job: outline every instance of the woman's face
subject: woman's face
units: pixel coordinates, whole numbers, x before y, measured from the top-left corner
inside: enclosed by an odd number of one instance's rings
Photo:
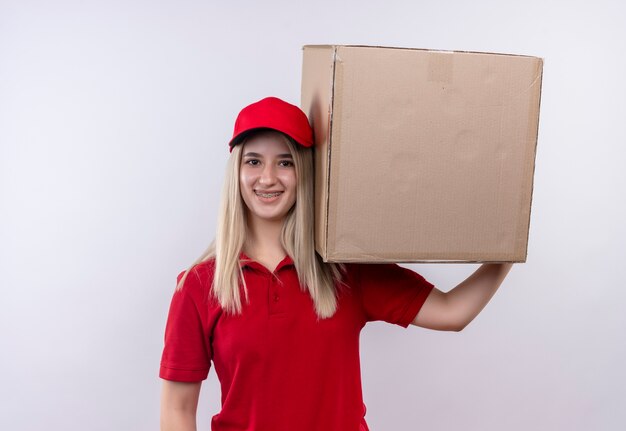
[[[240,188],[242,197],[248,209],[248,217],[266,221],[283,221],[285,217],[296,201],[296,187],[297,181],[294,161],[286,142],[286,138],[280,132],[270,131],[263,131],[253,135],[245,141],[243,145],[240,172]]]

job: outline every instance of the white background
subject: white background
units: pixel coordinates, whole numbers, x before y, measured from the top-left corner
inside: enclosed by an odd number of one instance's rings
[[[361,44],[516,53],[545,57],[545,64],[528,261],[515,266],[491,304],[461,333],[444,333],[377,323],[368,325],[362,333],[363,387],[371,430],[626,430],[626,356],[625,229],[626,7],[618,1],[455,1],[264,1],[0,1],[0,430],[157,430],[160,382],[157,376],[166,314],[176,275],[202,252],[214,235],[218,197],[234,118],[242,106],[271,94],[299,104],[302,44]],[[441,290],[449,290],[472,272],[478,265],[412,265]],[[219,387],[213,370],[203,388],[199,411],[199,429],[209,430],[210,417],[219,410]]]

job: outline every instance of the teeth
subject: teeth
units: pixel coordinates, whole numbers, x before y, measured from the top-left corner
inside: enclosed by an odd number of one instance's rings
[[[267,198],[270,198],[278,196],[281,192],[269,193],[257,193],[259,192],[255,193],[259,196]]]

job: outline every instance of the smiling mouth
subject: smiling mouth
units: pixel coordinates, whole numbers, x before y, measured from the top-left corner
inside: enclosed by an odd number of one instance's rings
[[[266,198],[271,198],[279,196],[283,192],[274,192],[268,193],[256,192],[255,190],[255,194],[258,196]]]

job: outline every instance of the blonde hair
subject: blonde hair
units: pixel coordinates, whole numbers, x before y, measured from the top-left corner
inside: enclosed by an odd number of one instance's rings
[[[314,249],[314,178],[312,149],[304,148],[285,135],[279,134],[284,137],[294,160],[297,180],[296,193],[296,202],[287,215],[281,231],[281,244],[293,261],[302,290],[308,291],[313,301],[317,316],[321,319],[331,317],[337,309],[337,287],[341,284],[342,273],[345,269],[344,264],[325,264]],[[205,252],[186,270],[176,288],[181,289],[190,269],[199,263],[215,258],[215,268],[211,293],[227,313],[238,314],[242,311],[240,284],[248,301],[248,292],[239,259],[247,235],[246,208],[240,193],[239,179],[242,149],[246,141],[234,146],[227,164],[218,217],[216,237]]]

